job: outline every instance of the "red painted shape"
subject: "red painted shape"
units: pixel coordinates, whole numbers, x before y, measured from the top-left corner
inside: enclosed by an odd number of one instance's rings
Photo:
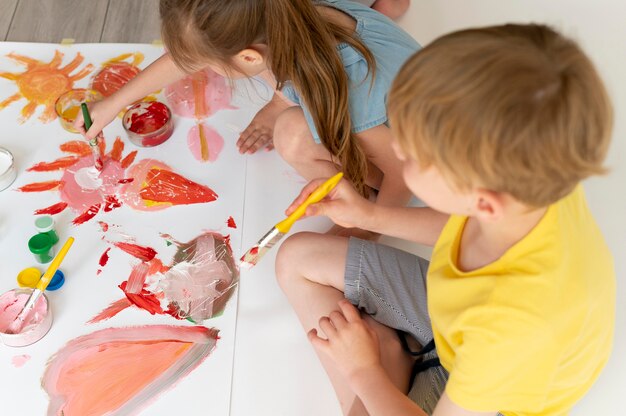
[[[110,155],[111,159],[115,160],[116,161],[120,161],[122,156],[122,153],[124,149],[124,144],[118,136],[114,142]]]
[[[109,212],[113,210],[122,206],[121,202],[119,201],[115,195],[108,195],[105,198],[104,212]]]
[[[60,202],[60,203],[55,204],[45,208],[39,209],[34,212],[35,215],[43,215],[41,214],[53,215],[57,214],[63,211],[68,205],[68,204],[64,202]]]
[[[103,232],[107,232],[109,228],[109,226],[106,222],[100,221],[98,222],[101,227],[101,229]]]
[[[133,114],[132,115],[130,122],[129,130],[135,133],[143,135],[157,131],[165,125],[169,119],[168,109],[163,103],[157,102],[153,102],[144,111]]]
[[[52,162],[42,162],[38,163],[27,169],[27,171],[42,172],[61,170],[69,167],[75,164],[80,158],[76,156],[68,156],[63,158],[60,158]]]
[[[99,265],[102,267],[106,266],[107,263],[109,259],[109,257],[108,253],[111,249],[109,246],[101,256],[99,260]]]
[[[71,153],[75,154],[82,157],[91,154],[91,150],[88,144],[84,141],[70,141],[60,145],[60,150],[64,152]]]
[[[164,312],[160,305],[159,299],[153,294],[144,289],[139,294],[128,293],[125,291],[127,284],[126,280],[119,285],[119,286],[124,292],[127,298],[130,302],[138,307],[147,311],[152,315],[157,314],[163,314]]]
[[[97,203],[88,208],[84,213],[75,218],[72,222],[75,225],[79,225],[84,223],[88,221],[94,217],[99,211],[101,207],[101,203]]]
[[[148,173],[146,177],[147,184],[139,193],[140,197],[145,200],[157,202],[170,203],[174,205],[185,204],[204,203],[216,200],[218,196],[214,191],[207,187],[187,179],[182,176],[170,171],[156,168],[152,168]]]
[[[259,248],[260,247],[256,246],[252,248],[249,253],[251,255],[256,255],[258,254]]]
[[[125,179],[120,179],[118,182],[118,184],[125,184],[130,183],[134,181],[134,178],[123,178]]]
[[[126,62],[116,62],[108,64],[94,76],[92,83],[92,88],[98,91],[106,98],[118,90],[130,80],[136,76],[140,71],[140,69]]]
[[[128,168],[134,161],[137,155],[138,151],[135,150],[128,154],[121,162],[121,166],[124,168]]]
[[[61,185],[61,181],[55,180],[57,181],[50,181],[34,183],[29,184],[21,187],[16,190],[24,192],[39,192],[48,190],[52,190],[57,188]]]
[[[86,323],[96,323],[110,318],[116,315],[123,310],[131,306],[132,304],[127,298],[123,298],[113,303],[106,308]]]
[[[230,216],[227,221],[227,226],[236,230],[237,226],[232,216]]]
[[[134,244],[122,242],[115,242],[114,245],[125,252],[143,261],[150,261],[156,256],[157,252],[153,248],[141,246]]]

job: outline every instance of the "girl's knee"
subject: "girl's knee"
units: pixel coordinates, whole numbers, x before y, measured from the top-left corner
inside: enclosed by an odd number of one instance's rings
[[[302,153],[302,143],[303,136],[310,133],[306,120],[302,111],[299,107],[292,107],[282,112],[277,119],[274,128],[274,147],[282,158],[289,162],[297,159],[298,155]]]

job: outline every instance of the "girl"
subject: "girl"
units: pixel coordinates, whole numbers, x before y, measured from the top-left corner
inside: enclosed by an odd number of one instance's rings
[[[410,0],[355,0],[361,3],[371,7],[381,13],[393,19],[396,19],[402,16],[407,10],[410,4]]]
[[[93,126],[85,135],[90,140],[107,124],[112,121],[123,107],[184,76],[207,67],[232,79],[264,75],[275,80],[276,95],[262,111],[264,116],[274,126],[273,143],[280,155],[306,179],[329,176],[340,169],[362,195],[367,193],[366,185],[378,190],[377,203],[389,205],[405,205],[410,195],[401,178],[400,166],[391,148],[391,134],[386,124],[386,96],[394,76],[406,59],[420,47],[416,42],[387,18],[363,5],[344,0],[327,0],[314,3],[308,0],[160,0],[163,40],[168,52],[158,59],[120,90],[92,107]],[[262,133],[258,133],[256,142],[240,141],[240,150],[251,152],[265,145]],[[281,96],[280,92],[297,105],[290,107]],[[83,122],[80,116],[75,125],[84,132]]]

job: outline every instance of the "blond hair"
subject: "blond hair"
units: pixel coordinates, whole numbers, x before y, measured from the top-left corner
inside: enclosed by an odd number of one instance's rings
[[[399,73],[391,89],[389,100],[390,124],[403,150],[425,167],[435,165],[459,190],[480,187],[509,194],[521,202],[536,207],[545,206],[567,195],[585,177],[606,172],[602,165],[609,146],[612,122],[612,110],[605,88],[591,62],[576,44],[548,27],[540,25],[507,25],[459,31],[439,38],[408,60]]]
[[[338,41],[350,45],[366,59],[369,67],[368,75],[374,76],[375,62],[373,55],[359,38],[346,29],[325,19],[317,10],[311,0],[161,0],[160,5],[163,41],[172,59],[179,67],[188,72],[197,71],[209,62],[224,64],[226,70],[233,65],[232,58],[240,51],[256,44],[266,44],[268,48],[268,65],[277,80],[277,89],[281,89],[287,81],[291,82],[311,113],[322,143],[343,169],[345,175],[361,193],[365,193],[365,179],[367,175],[367,159],[352,131],[352,123],[348,107],[348,80],[343,63],[336,48]]]

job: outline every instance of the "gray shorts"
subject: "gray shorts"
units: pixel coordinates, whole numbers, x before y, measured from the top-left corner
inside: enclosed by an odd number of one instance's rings
[[[403,331],[411,335],[423,346],[433,339],[432,328],[427,308],[426,274],[429,265],[428,261],[410,253],[387,246],[350,237],[345,272],[345,297],[353,304],[379,322],[389,327]],[[448,375],[443,367],[437,366],[418,373],[409,394],[410,398],[429,414],[433,412],[436,404],[444,390]],[[424,356],[424,360],[437,357],[435,349]]]

